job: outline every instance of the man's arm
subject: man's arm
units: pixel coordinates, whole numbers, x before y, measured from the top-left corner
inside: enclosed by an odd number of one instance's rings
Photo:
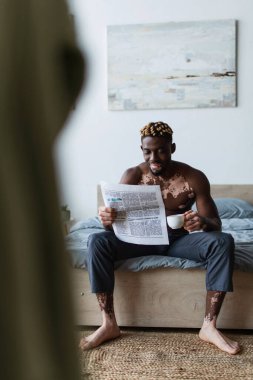
[[[197,210],[196,212],[191,210],[185,213],[185,223],[184,228],[190,232],[201,230],[208,231],[221,231],[221,222],[216,205],[210,194],[210,184],[206,176],[200,171],[196,171],[193,177],[192,186],[194,190],[196,202]]]

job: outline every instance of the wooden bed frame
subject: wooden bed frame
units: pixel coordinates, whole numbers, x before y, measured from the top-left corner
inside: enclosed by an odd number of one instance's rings
[[[138,272],[115,272],[116,281],[114,297],[116,318],[120,326],[145,327],[201,328],[205,307],[205,269],[190,269],[160,268]],[[253,329],[253,272],[247,272],[235,271],[233,279],[235,292],[227,294],[218,319],[218,327],[230,329]],[[72,269],[73,289],[75,308],[75,325],[96,326],[101,324],[101,315],[95,295],[91,293],[87,271],[82,269]],[[211,185],[212,197],[237,197],[253,203],[253,185]],[[98,193],[98,204],[102,204],[100,191]]]

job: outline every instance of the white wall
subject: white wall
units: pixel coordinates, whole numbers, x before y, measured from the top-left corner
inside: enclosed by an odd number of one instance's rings
[[[101,179],[117,183],[125,169],[141,162],[142,156],[140,148],[139,129],[150,121],[162,120],[170,124],[174,130],[174,140],[178,146],[173,158],[185,162],[204,171],[211,183],[220,184],[239,183],[253,183],[253,127],[252,123],[253,103],[253,77],[252,73],[253,51],[253,0],[247,0],[120,0],[69,0],[69,5],[75,17],[80,48],[86,53],[88,60],[88,82],[78,101],[76,109],[70,117],[56,144],[56,164],[59,175],[59,187],[63,203],[70,205],[73,217],[80,218],[96,215],[96,186]],[[196,20],[215,20],[218,19],[238,19],[238,104],[237,108],[190,109],[131,111],[107,111],[106,25],[128,24]]]

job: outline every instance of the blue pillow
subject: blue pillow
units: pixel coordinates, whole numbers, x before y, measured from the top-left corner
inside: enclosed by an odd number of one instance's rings
[[[226,219],[233,218],[253,218],[253,206],[248,202],[238,198],[214,198],[215,203],[217,207],[220,218]]]
[[[214,201],[217,207],[219,215],[221,219],[239,218],[243,219],[244,218],[253,218],[253,205],[252,205],[248,202],[238,198],[214,198]],[[192,207],[193,210],[196,210],[196,202]]]

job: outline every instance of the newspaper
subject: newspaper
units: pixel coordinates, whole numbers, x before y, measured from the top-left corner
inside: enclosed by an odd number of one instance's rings
[[[106,207],[111,207],[117,210],[117,216],[115,221],[112,226],[116,236],[123,241],[136,244],[153,245],[164,245],[169,244],[166,219],[165,209],[161,193],[160,186],[156,185],[142,185],[108,184],[104,182],[101,182],[101,188],[104,201]]]

